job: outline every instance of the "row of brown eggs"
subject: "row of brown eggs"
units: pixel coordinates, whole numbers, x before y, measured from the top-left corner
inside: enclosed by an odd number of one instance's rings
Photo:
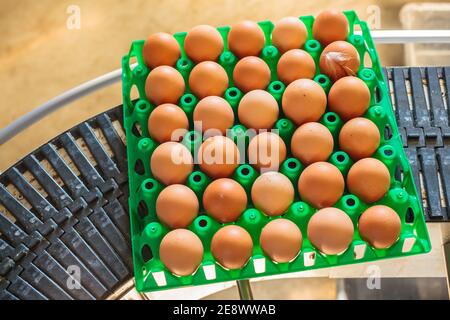
[[[346,213],[336,208],[328,207],[318,210],[310,219],[307,226],[307,235],[310,242],[321,252],[328,255],[340,254],[346,251],[354,238],[354,225]],[[203,260],[204,250],[203,244],[196,234],[186,229],[176,229],[167,233],[160,243],[159,254],[161,260],[168,270],[179,276],[186,276],[194,273]],[[263,227],[259,236],[259,244],[263,252],[273,261],[277,263],[286,263],[292,261],[300,254],[303,238],[301,231],[295,223],[285,218],[278,218],[270,221]],[[252,255],[253,251],[253,240],[249,233],[243,228],[237,225],[228,225],[219,229],[212,237],[210,248],[212,255],[219,264],[227,269],[239,269],[244,267]],[[397,213],[387,206],[379,205],[370,208],[363,212],[358,222],[358,230],[362,239],[366,241],[373,247],[379,249],[389,248],[397,241],[400,235],[401,223]]]
[[[339,135],[340,148],[348,153],[356,162],[350,169],[347,182],[350,190],[367,202],[373,202],[379,199],[383,192],[379,192],[371,197],[360,187],[353,187],[358,185],[358,179],[364,174],[368,175],[369,183],[371,179],[370,174],[376,174],[384,179],[372,179],[383,185],[380,189],[384,190],[389,180],[389,171],[381,161],[370,158],[378,147],[380,138],[378,128],[365,118],[355,118],[345,124]],[[154,177],[165,185],[176,184],[183,184],[192,172],[194,165],[194,159],[188,148],[181,143],[169,141],[161,144],[152,153],[150,161],[150,168]],[[241,157],[239,149],[232,139],[225,136],[217,135],[206,139],[199,147],[197,153],[197,159],[201,170],[213,179],[229,177],[239,165]],[[334,145],[333,137],[328,129],[324,125],[314,122],[309,122],[302,125],[295,130],[291,140],[291,152],[306,168],[315,163],[327,161],[333,151]],[[284,142],[275,132],[261,132],[251,139],[247,149],[248,163],[252,164],[259,171],[277,170],[286,157],[287,153],[287,148]],[[357,168],[363,168],[371,166],[372,170],[357,170]],[[356,179],[353,179],[353,172],[359,172]]]
[[[360,117],[367,111],[370,103],[370,93],[365,83],[357,77],[347,76],[333,84],[327,97],[321,86],[311,79],[298,79],[287,86],[281,99],[281,107],[285,116],[293,122],[297,127],[309,122],[319,121],[325,112],[328,103],[328,109],[338,114],[344,121],[348,121],[344,131],[351,134],[344,134],[341,141],[343,144],[352,137],[355,130],[360,134],[374,141],[370,145],[377,141],[376,126],[369,120],[360,118],[356,121],[350,122],[349,120]],[[266,91],[258,89],[246,93],[241,99],[237,108],[237,115],[239,122],[249,129],[272,129],[279,116],[279,109],[278,104],[274,97]],[[231,128],[235,122],[235,116],[233,110],[228,102],[220,96],[213,95],[205,97],[198,102],[193,113],[194,126],[202,125],[194,129],[204,132],[213,129],[218,129],[220,134],[225,135],[227,129]],[[159,105],[151,112],[148,122],[150,136],[159,143],[174,140],[172,134],[177,130],[189,130],[188,118],[182,109],[174,103],[164,103]],[[366,133],[358,128],[367,125],[369,129]],[[355,156],[361,151],[356,151]],[[358,144],[353,145],[357,148]]]
[[[358,78],[348,76],[355,76],[360,66],[359,56],[355,48],[349,43],[342,41],[331,44],[325,48],[320,57],[320,71],[330,77],[335,83],[330,92],[329,101],[330,107],[342,116],[344,120],[363,114],[370,99],[370,93],[363,81]],[[318,104],[327,98],[322,93],[318,93],[322,88],[311,80],[317,72],[314,61],[308,53],[300,49],[292,49],[281,56],[277,65],[277,77],[288,86],[287,90],[294,91],[314,90],[313,103]],[[145,90],[148,99],[156,105],[167,103],[177,103],[185,91],[185,84],[182,76],[175,68],[168,66],[159,66],[151,71],[146,79]],[[204,61],[194,66],[189,75],[188,81],[191,92],[200,99],[209,96],[222,96],[229,85],[228,75],[221,65],[212,61]],[[254,56],[248,56],[239,60],[234,67],[232,76],[234,85],[245,93],[254,90],[264,90],[269,84],[271,77],[270,67],[261,58]],[[352,97],[348,92],[350,89],[355,91],[356,96],[353,96],[356,106],[352,106],[348,112],[342,105],[342,95]],[[357,63],[351,68],[345,61],[350,55]],[[355,51],[349,55],[345,52],[345,46]],[[301,83],[296,83],[297,79],[309,79]],[[334,64],[338,63],[339,68]],[[289,104],[289,99],[285,102]]]
[[[191,29],[187,34],[184,40],[184,49],[188,57],[196,63],[207,61],[215,61],[223,51],[224,43],[221,35],[217,29],[208,25],[200,25]],[[265,34],[258,24],[252,21],[243,21],[232,26],[228,34],[227,41],[229,49],[239,58],[250,56],[258,56],[265,45]],[[144,44],[143,51],[144,61],[151,69],[162,65],[174,66],[181,55],[180,45],[172,35],[165,33],[157,33],[150,36]],[[275,23],[271,36],[272,43],[282,53],[303,47],[308,37],[308,33],[305,24],[297,17],[285,17]],[[348,21],[343,13],[332,10],[327,10],[320,13],[315,19],[312,30],[312,36],[324,46],[336,41],[342,41],[347,38],[349,31]]]
[[[316,208],[320,209],[333,206],[344,195],[345,182],[342,173],[333,165],[327,162],[315,162],[304,169],[298,180],[298,191],[301,199]],[[248,201],[246,192],[242,186],[234,180],[229,178],[218,178],[210,183],[206,188],[203,195],[202,203],[206,213],[221,223],[236,222],[247,206]],[[156,212],[159,219],[163,224],[172,229],[188,227],[197,216],[199,212],[199,202],[194,192],[185,185],[176,183],[165,187],[158,196],[156,202]],[[278,216],[285,213],[294,200],[294,188],[290,180],[282,174],[276,171],[270,171],[262,174],[254,182],[251,188],[251,199],[254,206],[268,216]],[[366,203],[373,203],[384,197],[390,186],[390,175],[388,170],[382,162],[373,158],[365,158],[356,162],[350,169],[347,176],[347,185],[349,192],[355,195]]]

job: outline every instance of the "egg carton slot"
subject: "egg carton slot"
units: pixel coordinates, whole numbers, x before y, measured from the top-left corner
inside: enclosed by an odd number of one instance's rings
[[[129,222],[127,160],[122,106],[118,106],[71,129],[36,150],[0,175],[0,299],[105,299],[133,278],[133,274]],[[449,222],[450,184],[449,172],[450,143],[442,134],[449,124],[436,125],[430,114],[441,106],[438,99],[448,99],[448,89],[450,70],[438,67],[416,68],[383,68],[389,89],[404,147],[411,165],[415,182],[419,189],[422,202],[433,204],[434,215],[430,214],[431,206],[423,205],[426,222]],[[102,242],[115,252],[121,252],[121,259],[127,267],[127,272],[115,277],[115,261],[109,260],[95,251]],[[80,290],[67,290],[67,282],[72,276],[67,270],[71,266],[79,266],[82,276]],[[400,108],[413,116],[400,118],[398,114]],[[111,221],[120,230],[119,234],[110,223],[97,223],[102,216],[105,222]],[[436,132],[437,136],[428,134],[427,144],[421,138],[425,132]],[[124,238],[127,244],[124,249],[122,240],[115,242],[113,234],[120,235],[118,239]],[[416,83],[416,95],[411,94],[411,80]],[[81,226],[74,228],[78,221],[77,217],[88,222]],[[97,221],[94,227],[88,229],[89,221]],[[211,274],[214,266],[209,266],[204,273]],[[428,108],[425,95],[434,103]],[[55,193],[65,194],[63,203]],[[434,200],[437,194],[436,190],[441,190],[439,201]],[[110,167],[97,163],[100,159]],[[425,153],[427,157],[419,157],[419,152]],[[37,166],[30,158],[39,161]],[[358,255],[364,250],[357,248]],[[427,81],[436,77],[437,81]],[[448,100],[443,105],[448,106]]]
[[[279,172],[292,182],[295,195],[292,203],[281,217],[294,223],[302,235],[301,249],[296,257],[288,262],[274,262],[260,243],[261,230],[279,217],[273,217],[257,209],[251,194],[254,181],[260,176],[257,165],[241,164],[225,174],[237,183],[248,200],[247,209],[232,219],[215,214],[205,201],[208,186],[215,184],[215,171],[195,163],[190,169],[177,172],[166,167],[159,173],[153,166],[154,151],[165,144],[155,130],[165,125],[157,122],[152,124],[149,114],[160,104],[170,101],[178,105],[187,117],[188,131],[178,143],[195,156],[197,147],[205,142],[194,127],[195,107],[208,95],[219,95],[227,102],[234,114],[230,137],[236,144],[247,128],[246,119],[241,113],[240,103],[250,90],[261,87],[260,80],[265,79],[263,88],[280,107],[287,88],[286,80],[279,77],[280,50],[272,41],[274,25],[270,20],[257,23],[264,35],[264,44],[256,54],[244,54],[227,42],[230,38],[230,27],[216,28],[223,40],[223,46],[211,61],[195,61],[196,54],[186,54],[186,32],[173,34],[180,47],[180,56],[166,72],[173,73],[173,87],[161,86],[162,67],[150,68],[143,55],[146,45],[143,40],[133,42],[129,54],[122,59],[124,123],[126,133],[130,192],[129,201],[135,282],[138,291],[162,290],[181,286],[202,284],[342,265],[429,252],[431,248],[424,217],[433,220],[446,217],[446,204],[436,205],[436,197],[448,195],[448,183],[443,185],[442,165],[431,165],[432,161],[448,161],[443,155],[446,149],[443,138],[441,147],[438,140],[444,136],[446,121],[435,122],[433,112],[439,108],[434,98],[432,108],[424,113],[406,105],[409,112],[423,113],[422,117],[406,117],[405,102],[410,103],[406,87],[413,78],[399,76],[412,72],[428,79],[433,89],[436,83],[433,72],[439,69],[388,69],[384,75],[366,23],[359,20],[354,11],[344,11],[350,30],[342,47],[353,46],[360,62],[351,81],[361,82],[368,88],[370,97],[369,107],[362,117],[371,121],[380,137],[379,144],[371,156],[376,159],[370,166],[380,163],[388,169],[389,187],[382,198],[378,197],[375,203],[370,198],[353,194],[347,188],[331,206],[342,210],[352,229],[351,243],[342,253],[318,247],[308,235],[307,225],[317,211],[317,206],[299,196],[298,180],[310,163],[307,157],[302,158],[291,144],[298,129],[297,120],[284,108],[270,127],[276,128],[285,148]],[[198,268],[179,275],[169,270],[160,255],[160,247],[166,238],[164,246],[169,247],[184,237],[168,239],[174,226],[168,220],[162,221],[156,210],[158,196],[177,174],[184,176],[185,184],[199,199],[199,214],[182,227],[195,235],[183,238],[192,242],[192,257],[202,254]],[[389,207],[397,213],[400,226],[400,235],[394,244],[386,248],[378,248],[363,240],[357,226],[361,214],[376,204]],[[214,236],[231,225],[242,227],[249,235],[242,238],[252,246],[249,260],[245,265],[231,264],[227,268],[214,251]],[[327,96],[339,76],[333,73],[323,74],[320,58],[324,48],[313,35],[314,16],[301,16],[301,20],[308,30],[303,49],[312,59],[316,70],[309,76]],[[331,139],[337,141],[344,123],[356,115],[341,109],[331,111],[328,105],[316,123],[331,133]],[[356,161],[334,143],[327,162],[335,167],[344,178]],[[253,65],[265,64],[258,78],[245,77],[241,79],[241,68],[248,58],[254,58]],[[208,62],[215,71],[209,79],[220,87],[218,91],[209,83],[203,82],[203,87],[195,81]],[[423,189],[437,186],[444,192],[440,195],[428,188],[428,194],[418,194],[415,185]],[[419,88],[413,86],[412,97],[420,100]],[[131,100],[132,89],[139,94],[138,100]],[[428,139],[426,133],[435,131],[434,140]],[[251,141],[246,141],[246,149],[251,149]],[[432,150],[434,159],[430,158],[427,150]],[[439,76],[446,78],[446,73],[440,71]],[[412,143],[416,132],[417,144]],[[429,177],[423,174],[423,170],[428,171]],[[426,127],[425,114],[430,128]],[[221,78],[227,79],[225,87]]]

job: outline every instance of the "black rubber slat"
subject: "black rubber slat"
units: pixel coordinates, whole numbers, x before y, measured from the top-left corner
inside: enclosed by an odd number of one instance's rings
[[[59,186],[59,185],[45,170],[33,154],[24,159],[24,163],[28,170],[32,172],[36,179],[47,193],[51,199],[56,208],[60,209],[69,205],[73,202],[73,199],[68,195],[64,189]]]
[[[76,230],[72,230],[62,235],[61,239],[80,259],[85,265],[87,265],[92,272],[101,282],[105,286],[109,289],[113,288],[117,283],[118,279],[114,275],[111,270],[107,267],[101,259],[91,248]]]
[[[425,80],[424,73],[425,71],[418,68],[410,68],[410,74],[409,78],[411,85],[411,89],[413,106],[413,110],[415,114],[415,127],[422,128],[425,138],[433,141],[433,145],[441,145],[441,139],[440,132],[439,128],[432,126],[432,121],[431,121],[427,99],[425,96],[427,94],[428,100],[429,100],[428,92],[426,94],[423,87],[423,81]]]
[[[88,183],[89,187],[93,187],[105,181],[89,161],[86,156],[81,150],[79,146],[76,143],[73,137],[70,133],[66,133],[61,136],[61,142],[82,175],[84,179]]]
[[[119,136],[115,130],[109,116],[106,114],[102,114],[96,119],[110,147],[114,154],[115,159],[120,170],[127,172],[126,161],[126,148],[124,144]]]
[[[33,213],[23,206],[23,204],[11,195],[7,189],[0,185],[0,196],[2,199],[2,203],[10,212],[14,212],[14,218],[21,223],[20,224],[26,232],[30,233],[37,228],[43,224]],[[5,222],[4,224],[0,220],[0,229],[3,233],[15,233],[13,234],[22,232],[14,229],[18,226],[11,226]],[[10,171],[15,173],[15,167]],[[0,213],[2,217],[4,213]],[[5,225],[5,229],[1,226]],[[9,232],[6,230],[10,228]]]
[[[68,289],[67,284],[71,279],[71,275],[67,271],[67,269],[60,265],[54,258],[44,251],[35,259],[33,263],[39,268],[61,288],[66,288],[65,290],[70,297],[76,299],[86,300],[91,299],[95,298],[84,288],[82,283],[77,287],[72,289]],[[80,276],[83,276],[80,271]]]
[[[74,173],[64,160],[58,153],[55,147],[51,144],[47,144],[42,147],[42,152],[45,156],[48,161],[50,162],[57,173],[69,190],[73,198],[80,197],[83,193],[87,193],[88,190],[78,177]]]
[[[48,220],[51,216],[56,215],[58,211],[32,186],[16,168],[11,169],[7,173],[8,178],[12,181],[15,186],[24,196],[27,200],[32,206],[42,220]],[[17,205],[21,205],[18,202]]]
[[[107,288],[101,283],[100,279],[93,274],[85,265],[80,259],[77,255],[73,254],[71,250],[60,240],[56,238],[47,249],[48,253],[57,261],[66,270],[71,266],[78,266],[81,275],[80,282],[83,287],[91,293],[94,297],[99,298],[103,297],[107,291]]]
[[[447,146],[443,148],[438,148],[436,152],[437,154],[437,158],[440,169],[441,174],[441,178],[444,196],[444,200],[446,201],[446,213],[448,218],[450,215],[450,206],[449,202],[450,198],[450,146]]]
[[[7,290],[17,297],[18,298],[24,300],[47,300],[48,298],[43,294],[35,287],[30,284],[19,277],[17,277],[14,282],[12,282],[9,286]]]
[[[422,170],[422,175],[424,182],[427,197],[428,211],[430,218],[435,218],[439,219],[443,218],[443,211],[441,207],[439,188],[439,182],[437,173],[438,171],[436,155],[433,149],[428,147],[419,148],[418,152]]]
[[[83,239],[94,249],[98,260],[102,260],[105,264],[109,266],[112,271],[117,279],[123,279],[128,272],[126,267],[103,236],[96,228],[89,219],[83,218],[76,226],[75,224],[75,229],[82,235]]]
[[[53,281],[39,269],[32,264],[29,264],[23,271],[20,276],[40,292],[45,292],[46,297],[53,299],[63,299],[65,300],[73,298],[65,292],[60,286]]]
[[[103,174],[103,177],[111,178],[120,175],[116,165],[112,159],[108,155],[104,149],[102,145],[97,139],[88,123],[82,123],[79,127],[81,135],[82,135],[88,147],[95,158]]]

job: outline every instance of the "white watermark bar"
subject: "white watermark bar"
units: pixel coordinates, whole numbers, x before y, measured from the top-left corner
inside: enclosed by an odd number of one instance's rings
[[[21,132],[47,115],[71,102],[87,95],[102,88],[113,84],[120,81],[122,70],[118,69],[89,81],[61,94],[29,112],[8,125],[0,131],[0,146]],[[396,44],[419,43],[450,43],[450,30],[372,30],[371,33],[374,42],[380,44]],[[356,31],[355,34],[360,34],[360,31]]]

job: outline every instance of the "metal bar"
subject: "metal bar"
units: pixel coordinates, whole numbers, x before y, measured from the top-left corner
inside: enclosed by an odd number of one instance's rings
[[[1,130],[0,131],[0,146],[4,143],[25,129],[51,113],[71,102],[98,90],[102,88],[113,84],[120,81],[122,70],[118,69],[84,83],[63,93],[41,105],[16,120]]]
[[[253,300],[253,296],[249,280],[236,280],[240,298],[242,300]]]

